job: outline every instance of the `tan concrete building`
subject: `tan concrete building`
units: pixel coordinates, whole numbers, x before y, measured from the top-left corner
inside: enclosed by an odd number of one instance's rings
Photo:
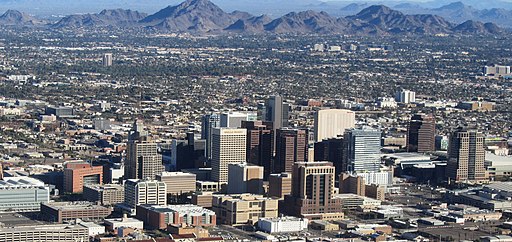
[[[262,194],[263,192],[263,177],[264,169],[262,166],[252,165],[248,163],[239,163],[235,164],[229,164],[228,169],[228,179],[227,194],[239,194],[243,193]]]
[[[211,192],[197,192],[193,194],[192,195],[192,204],[206,208],[210,208],[212,207],[213,193]]]
[[[278,174],[271,174],[269,177],[269,191],[268,193],[269,197],[275,197],[281,199],[283,199],[286,195],[290,195],[292,190],[292,177],[291,173],[282,173]]]
[[[385,194],[386,190],[385,186],[381,185],[374,184],[370,184],[365,186],[365,196],[368,197],[379,200],[384,201],[385,201]]]
[[[273,198],[268,198],[261,195],[247,194],[240,194],[236,195],[213,195],[212,205],[213,205],[212,209],[217,214],[218,224],[239,225],[250,223],[256,223],[259,218],[273,218],[278,216],[278,200]]]
[[[365,194],[365,182],[363,177],[359,176],[352,175],[347,173],[341,173],[339,177],[339,193],[350,193],[364,196]]]
[[[190,193],[196,191],[196,175],[191,173],[179,172],[165,172],[156,175],[156,180],[166,183],[167,187],[167,194],[177,194]]]

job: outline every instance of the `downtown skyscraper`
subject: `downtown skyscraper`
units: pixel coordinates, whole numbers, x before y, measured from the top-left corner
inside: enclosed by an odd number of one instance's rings
[[[408,125],[407,142],[407,152],[418,152],[422,153],[435,151],[435,134],[436,130],[435,123],[435,118],[433,115],[417,114],[411,117],[411,119]]]
[[[345,132],[344,136],[343,167],[342,165],[343,171],[356,173],[375,172],[379,172],[380,168],[380,159],[381,137],[381,131],[366,127],[359,129],[350,129]]]
[[[247,131],[246,129],[229,128],[214,128],[212,134],[212,156],[211,161],[212,171],[211,178],[215,181],[224,183],[228,182],[228,165],[234,163],[242,163],[246,161],[246,151],[247,147],[246,143]]]
[[[158,153],[158,147],[156,143],[152,142],[146,131],[144,130],[144,126],[141,121],[137,121],[134,125],[127,146],[127,155],[125,163],[125,179],[155,179],[156,175],[164,171],[164,167],[162,161],[162,155]]]
[[[473,130],[467,130],[463,128],[459,128],[452,132],[449,139],[448,158],[447,168],[446,172],[449,179],[456,182],[473,181],[480,181],[486,179],[485,169],[484,165],[485,159],[484,138],[483,134]]]

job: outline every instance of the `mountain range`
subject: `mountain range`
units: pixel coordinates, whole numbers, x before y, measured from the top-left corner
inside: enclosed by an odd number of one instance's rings
[[[497,34],[504,31],[494,23],[484,23],[470,20],[460,24],[455,24],[442,17],[432,14],[405,14],[382,5],[374,5],[366,7],[356,14],[345,17],[334,17],[323,11],[309,11],[292,12],[277,18],[273,19],[266,15],[254,16],[250,13],[239,11],[227,12],[208,0],[188,0],[174,6],[169,6],[151,15],[135,11],[119,9],[111,10],[104,10],[96,14],[78,14],[67,16],[54,23],[48,23],[18,11],[10,10],[0,17],[0,25],[30,26],[61,29],[94,28],[110,27],[115,28],[138,28],[161,32],[204,34],[240,33],[261,34],[265,33],[280,34],[374,34],[378,35],[397,34],[428,34],[451,33],[478,34]]]

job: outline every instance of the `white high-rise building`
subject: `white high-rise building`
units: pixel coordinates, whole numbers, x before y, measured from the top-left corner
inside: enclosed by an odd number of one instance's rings
[[[343,135],[346,129],[350,129],[355,127],[355,112],[349,110],[341,109],[328,109],[324,110],[320,110],[315,113],[314,121],[314,125],[315,141],[318,142],[322,141],[324,139],[334,138],[340,135]]]
[[[408,90],[400,90],[402,91],[398,91],[395,98],[396,101],[402,103],[412,103],[416,102],[416,93],[412,91]]]
[[[103,60],[103,66],[108,67],[112,66],[113,62],[113,57],[112,53],[106,53],[105,55],[104,53]]]
[[[212,167],[212,171],[211,178],[215,181],[224,183],[228,181],[228,165],[234,163],[241,163],[246,161],[246,142],[247,131],[246,129],[226,128],[214,128],[212,134],[212,159],[211,163]]]
[[[125,183],[125,203],[129,208],[134,209],[137,205],[144,204],[162,205],[166,205],[166,198],[167,192],[166,183],[161,181],[152,180],[148,180],[128,179]]]

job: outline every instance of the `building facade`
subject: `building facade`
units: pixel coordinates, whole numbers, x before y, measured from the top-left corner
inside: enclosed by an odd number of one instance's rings
[[[158,148],[157,144],[149,141],[130,140],[128,144],[127,149],[127,155],[125,165],[125,179],[155,179],[156,175],[164,171],[164,167],[162,163],[162,156],[157,152]]]
[[[281,173],[279,174],[271,174],[269,177],[269,187],[268,196],[271,197],[275,197],[281,199],[283,199],[286,195],[290,195],[291,194],[292,186],[292,174],[290,173]]]
[[[320,161],[316,162],[299,162],[294,164],[292,176],[292,194],[285,197],[284,204],[286,204],[284,210],[284,214],[311,219],[320,219],[337,220],[343,218],[342,205],[340,200],[334,198],[335,190],[335,169],[331,162],[325,162]]]
[[[48,242],[58,242],[81,241],[89,241],[89,229],[82,225],[57,225],[53,224],[51,225],[23,226],[17,226],[13,228],[0,228],[0,241],[19,242],[33,241]]]
[[[268,218],[263,218],[259,219],[258,224],[258,228],[268,233],[286,233],[299,232],[303,231],[307,229],[309,220],[304,218],[291,217],[289,215],[288,217]]]

